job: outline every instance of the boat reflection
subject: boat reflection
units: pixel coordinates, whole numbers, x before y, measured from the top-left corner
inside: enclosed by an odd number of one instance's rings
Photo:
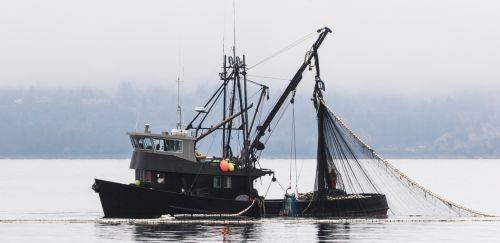
[[[351,225],[347,224],[326,223],[294,222],[279,220],[271,221],[264,220],[248,223],[238,223],[228,224],[223,222],[201,223],[177,223],[155,224],[139,224],[135,225],[125,224],[96,224],[95,232],[99,239],[134,241],[132,242],[145,241],[186,241],[190,242],[207,241],[235,241],[239,242],[254,241],[261,241],[270,237],[278,241],[296,241],[305,242],[318,241],[322,242],[329,241],[348,241],[351,237]]]
[[[253,241],[259,239],[258,228],[261,227],[257,224],[234,224],[230,225],[221,223],[222,224],[170,224],[148,225],[135,225],[133,237],[135,241],[167,240],[184,241],[204,241],[208,240],[215,241]]]
[[[350,229],[350,225],[348,224],[343,224],[323,223],[318,223],[316,224],[317,232],[317,240],[321,242],[330,241],[340,241],[349,240]]]

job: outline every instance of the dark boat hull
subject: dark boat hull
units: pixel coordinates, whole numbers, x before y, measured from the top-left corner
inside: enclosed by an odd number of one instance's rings
[[[315,202],[305,201],[296,201],[296,215],[304,217],[337,217],[344,218],[367,217],[386,217],[388,208],[387,202],[385,196],[381,194],[362,194],[363,198],[342,198],[340,199]],[[283,200],[279,199],[280,200],[265,200],[265,204],[266,216],[281,216],[281,210],[283,206]]]
[[[217,198],[210,198],[193,196],[177,193],[118,183],[96,179],[93,188],[99,195],[105,218],[155,218],[165,215],[198,214],[228,215],[254,217],[269,216],[280,216],[280,211],[283,204],[283,200],[267,200],[263,203],[259,202],[240,201]],[[301,214],[309,205],[309,202],[303,201],[297,201],[297,211],[300,216],[339,217],[382,217],[386,216],[387,210],[387,203],[384,195],[377,194],[369,194],[371,195],[360,199],[346,199],[321,202],[321,206],[324,210],[319,213],[312,212]]]
[[[158,190],[130,185],[95,179],[94,190],[99,193],[101,204],[106,218],[155,218],[164,215],[189,214],[236,214],[243,216],[257,217],[261,214],[258,211],[258,203],[254,203],[247,201],[240,201],[217,198],[211,198],[192,196],[184,194]]]

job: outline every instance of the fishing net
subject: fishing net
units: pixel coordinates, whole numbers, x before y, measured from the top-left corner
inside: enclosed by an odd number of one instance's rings
[[[488,216],[479,212],[458,205],[439,196],[415,182],[380,156],[369,146],[365,143],[326,105],[322,97],[316,97],[315,103],[318,114],[319,139],[318,146],[318,154],[322,153],[324,159],[323,166],[318,159],[318,166],[315,187],[315,192],[324,191],[348,194],[376,193],[385,195],[389,206],[388,214],[396,216],[426,216],[455,217]]]

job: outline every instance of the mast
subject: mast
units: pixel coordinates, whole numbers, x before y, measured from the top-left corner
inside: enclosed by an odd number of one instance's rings
[[[232,67],[232,72],[229,78],[228,77],[229,84],[232,75],[232,87],[230,95],[229,108],[229,116],[231,116],[234,114],[234,110],[236,89],[236,62],[234,58],[229,57],[228,59],[230,67],[231,69]],[[233,153],[232,154],[231,143],[231,138],[233,127],[233,120],[232,120],[228,123],[228,127],[226,139],[226,154],[223,155],[223,157],[232,157]]]
[[[222,155],[223,157],[226,156],[227,152],[227,148],[226,141],[225,136],[226,138],[226,122],[223,126],[222,131]],[[223,112],[223,120],[227,119],[226,118],[226,114],[227,108],[226,110],[227,100],[227,92],[226,87],[224,84],[223,91],[223,108],[222,106]],[[221,80],[222,78],[223,82],[226,82],[227,76],[227,65],[226,60],[227,62],[227,57],[228,56],[224,55],[223,66],[223,72],[221,75]]]
[[[302,78],[302,74],[311,63],[313,58],[319,64],[317,51],[325,38],[331,31],[329,28],[325,27],[318,30],[319,36],[307,54],[305,59],[278,100],[261,125],[255,127],[255,132],[253,132],[256,117],[263,104],[263,100],[268,96],[268,87],[247,79],[247,73],[246,58],[243,54],[242,58],[236,56],[236,45],[233,45],[232,51],[232,55],[224,55],[222,71],[219,75],[222,83],[216,91],[198,112],[187,126],[185,130],[196,129],[194,134],[198,137],[200,130],[204,135],[198,141],[205,137],[207,134],[202,132],[209,130],[213,132],[216,130],[222,130],[222,158],[234,158],[248,168],[255,166],[256,156],[256,151],[264,149],[264,145],[260,141],[269,127],[272,121],[288,97],[296,88]],[[222,113],[221,126],[212,130],[213,126],[202,126],[205,120],[217,102],[222,96]],[[249,108],[253,105],[248,103],[248,82],[260,86],[261,93],[251,119],[248,116]],[[241,135],[243,139],[238,157],[234,156],[232,148],[235,139],[233,137],[236,133]],[[315,79],[319,80],[319,67],[317,64],[316,69],[317,74]],[[241,124],[235,125],[238,119]],[[249,137],[255,135],[251,141]]]
[[[244,126],[244,136],[242,156],[248,163],[248,159],[249,139],[250,134],[248,121],[249,123],[248,116],[248,110],[245,110],[244,115],[243,117],[245,121]],[[246,62],[245,55],[243,55],[243,60],[242,67],[243,73],[242,71],[243,78],[243,82],[244,98],[245,96],[244,103],[244,107],[248,107],[247,86],[247,81]],[[258,107],[260,103],[260,98],[259,100],[259,104],[256,106]]]

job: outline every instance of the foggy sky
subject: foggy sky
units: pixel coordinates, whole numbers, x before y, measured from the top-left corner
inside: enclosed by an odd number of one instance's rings
[[[278,0],[236,0],[236,40],[238,53],[247,54],[247,63],[251,65],[322,26],[334,28],[334,34],[326,40],[320,51],[322,74],[328,85],[344,89],[407,92],[500,87],[500,43],[500,4],[496,1],[448,0],[376,0],[341,1],[325,0]],[[183,68],[186,89],[192,89],[210,81],[216,82],[220,70],[223,40],[228,53],[232,44],[233,10],[232,1],[173,1],[161,0],[139,1],[111,0],[101,1],[38,0],[28,1],[21,0],[0,2],[0,87],[32,86],[53,87],[91,86],[106,89],[112,88],[123,82],[148,85],[171,85]],[[251,70],[250,74],[288,78],[292,76],[314,38],[283,54]],[[284,81],[258,80],[271,83]]]

